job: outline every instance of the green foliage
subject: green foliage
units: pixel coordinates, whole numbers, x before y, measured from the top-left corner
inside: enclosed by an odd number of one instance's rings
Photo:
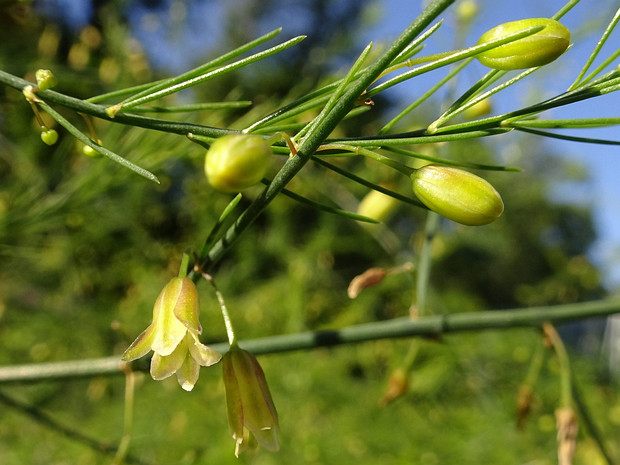
[[[485,91],[502,75],[487,75],[459,97],[439,119],[424,114],[424,101],[439,107],[438,86],[389,122],[360,95],[381,72],[415,65],[407,61],[419,50],[403,39],[396,57],[368,46],[347,73],[319,82],[319,74],[300,81],[292,69],[322,51],[300,42],[302,52],[280,62],[272,49],[263,55],[270,73],[250,73],[242,57],[231,70],[217,57],[191,73],[171,81],[145,66],[145,57],[127,50],[128,32],[113,5],[98,9],[99,30],[91,26],[77,38],[38,17],[22,25],[11,15],[0,42],[0,63],[10,63],[11,78],[2,73],[3,83],[20,89],[20,78],[43,66],[54,70],[59,83],[53,90],[42,94],[45,123],[61,135],[55,146],[40,144],[39,126],[21,92],[3,87],[0,108],[3,115],[0,151],[0,366],[120,355],[149,322],[158,291],[177,273],[182,252],[191,247],[224,294],[240,341],[272,335],[339,328],[407,316],[419,301],[418,272],[393,273],[352,301],[345,293],[350,280],[367,269],[416,262],[429,242],[424,227],[428,214],[411,195],[411,179],[401,174],[431,160],[476,169],[502,193],[507,211],[500,220],[483,228],[466,228],[444,220],[432,243],[430,277],[424,311],[446,313],[589,301],[605,297],[598,272],[586,254],[596,235],[589,205],[558,204],[550,200],[551,182],[565,179],[566,162],[545,154],[548,148],[529,138],[502,135],[510,130],[616,124],[617,120],[566,121],[534,119],[533,113],[617,90],[617,71],[578,79],[572,89],[553,99],[478,120],[457,119],[451,126],[444,125],[479,100],[517,83],[513,78]],[[516,430],[516,397],[542,338],[533,330],[449,335],[440,340],[384,341],[260,357],[280,418],[280,453],[241,457],[243,463],[289,463],[556,463],[555,410],[558,406],[561,367],[553,356],[545,359],[534,389],[535,397],[523,431]],[[122,434],[124,392],[120,376],[1,387],[0,458],[1,464],[109,463]],[[192,393],[181,392],[173,379],[157,383],[138,372],[129,463],[238,463],[226,421],[225,396],[219,367],[204,369]],[[222,134],[245,128],[269,136],[283,129],[291,133],[301,155],[290,159],[282,142],[272,147],[283,158],[267,173],[268,187],[254,186],[234,201],[209,187],[203,175],[205,147]],[[620,398],[594,356],[569,347],[581,393],[604,438],[619,437]],[[361,200],[373,187],[401,200],[382,224],[367,224],[342,217],[356,211]],[[211,287],[198,285],[204,342],[225,342],[226,334]],[[434,59],[373,86],[364,96],[383,103],[383,92],[395,84],[476,54],[470,50]],[[151,116],[152,106],[138,106],[163,90],[208,75],[209,83],[192,89],[192,99],[212,105],[186,106],[171,92],[154,109],[168,108],[165,121]],[[410,370],[408,393],[387,406],[380,405],[389,372],[403,366]],[[538,156],[510,160],[524,172],[512,172],[499,161],[500,144],[479,137],[495,134]],[[583,427],[575,463],[598,463],[601,455],[592,432]],[[81,142],[107,147],[109,158],[122,155],[126,166],[84,156],[75,136],[79,132]],[[255,56],[245,37],[229,48]],[[158,185],[134,175],[128,168],[156,174]],[[38,409],[32,417],[1,395]],[[323,2],[316,2],[318,19],[333,20]],[[85,437],[112,446],[95,452]],[[79,68],[78,51],[88,54],[89,66]],[[113,106],[123,100],[137,106],[128,111]],[[392,128],[430,127],[398,134]],[[340,19],[360,9],[354,1]],[[461,73],[448,71],[442,86]],[[353,19],[342,30],[359,30]],[[106,46],[91,40],[95,31]],[[287,197],[284,186],[302,202]],[[107,93],[126,87],[133,92]],[[617,444],[606,444],[618,456]]]

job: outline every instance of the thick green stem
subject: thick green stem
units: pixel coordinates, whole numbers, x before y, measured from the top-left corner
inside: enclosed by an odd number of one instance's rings
[[[538,330],[546,322],[557,324],[620,313],[620,300],[614,299],[558,306],[538,307],[526,309],[497,310],[425,316],[415,320],[408,317],[347,327],[337,330],[310,332],[273,336],[253,340],[243,341],[244,348],[257,355],[315,349],[319,347],[358,343],[383,339],[419,337],[435,337],[442,334],[479,331],[484,330],[510,330],[518,328],[531,328]],[[120,355],[105,358],[0,367],[0,384],[12,382],[37,382],[48,380],[100,376],[104,375],[123,374],[126,364],[120,361]],[[131,364],[133,368],[148,371],[148,360],[139,360]],[[209,344],[214,349],[224,353],[229,348],[227,343]]]

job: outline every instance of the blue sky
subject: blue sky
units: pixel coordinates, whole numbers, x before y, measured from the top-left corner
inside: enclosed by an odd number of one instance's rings
[[[557,191],[592,205],[599,237],[591,252],[592,257],[602,270],[605,283],[611,288],[619,288],[620,281],[620,146],[609,146],[552,140],[553,151],[577,161],[587,167],[591,175],[590,190],[573,192]],[[560,21],[571,30],[574,46],[536,80],[537,91],[548,97],[564,91],[573,81],[601,35],[587,34],[586,24],[599,31],[609,23],[619,5],[615,0],[583,0]],[[521,0],[515,1],[479,0],[479,13],[466,40],[466,45],[473,45],[481,34],[500,23],[531,17],[551,17],[567,2],[556,0]],[[365,42],[394,39],[421,10],[423,1],[380,0],[376,3],[383,17],[364,36]],[[546,118],[620,116],[619,94],[611,94],[542,114]],[[502,113],[527,103],[531,93],[522,91],[521,95],[510,92],[498,94],[494,100],[495,112]],[[578,129],[563,132],[585,137],[620,140],[618,126],[598,129]],[[452,14],[444,14],[444,24],[430,42],[449,49],[453,44]],[[415,95],[415,87],[426,89],[425,85],[418,80],[398,86],[393,90],[412,101],[411,94]],[[620,30],[616,30],[602,51],[601,58],[605,58],[615,50],[620,42]],[[483,74],[471,75],[472,82]],[[602,60],[596,60],[592,69]]]

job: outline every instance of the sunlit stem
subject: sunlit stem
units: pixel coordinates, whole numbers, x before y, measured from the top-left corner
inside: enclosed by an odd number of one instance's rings
[[[36,119],[38,123],[42,130],[46,130],[48,128],[47,127],[44,122],[36,105],[36,104],[31,101],[29,101],[29,103],[32,109]]]
[[[535,385],[538,379],[543,365],[545,352],[543,350],[543,345],[538,345],[534,354],[531,360],[529,369],[524,380],[523,384],[531,387]]]
[[[131,440],[133,427],[134,409],[135,374],[131,370],[130,366],[128,364],[125,373],[125,391],[124,416],[123,435],[119,444],[117,451],[111,465],[120,465],[125,462],[125,458],[128,452]]]
[[[424,238],[421,249],[417,266],[416,289],[416,301],[411,312],[411,317],[415,319],[421,315],[426,314],[426,310],[427,292],[430,278],[432,247],[434,239],[438,231],[440,216],[436,213],[429,211],[427,215],[426,223],[424,233]]]
[[[37,89],[32,86],[26,86],[22,92],[27,101],[30,105],[37,121],[42,130],[46,130],[47,128],[41,116],[37,106],[36,106],[35,102],[42,102],[35,94]]]
[[[90,116],[83,113],[79,113],[82,117],[85,122],[91,135],[91,139],[101,145],[101,141],[97,137],[95,128],[91,119]]]
[[[184,251],[182,258],[179,270],[178,275],[179,278],[183,278],[187,277],[188,265],[190,257],[188,253]]]
[[[543,331],[545,336],[549,342],[558,359],[560,366],[560,382],[561,386],[560,395],[560,406],[568,406],[572,405],[572,389],[570,361],[567,351],[561,338],[552,323],[545,323],[543,326]]]
[[[230,348],[234,348],[238,345],[236,337],[230,316],[227,308],[225,302],[224,298],[211,275],[201,270],[196,267],[195,271],[201,274],[213,287],[215,291],[222,314],[227,333]]]

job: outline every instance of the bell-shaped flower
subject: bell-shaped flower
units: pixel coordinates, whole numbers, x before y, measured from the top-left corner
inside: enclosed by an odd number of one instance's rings
[[[153,379],[158,380],[164,379],[175,373],[182,388],[191,391],[198,379],[200,366],[209,366],[218,362],[222,358],[220,353],[200,343],[198,336],[202,330],[198,317],[199,308],[197,291],[194,283],[188,278],[175,277],[163,289],[157,299],[153,309],[153,321],[147,328],[130,346],[122,356],[122,360],[129,361],[142,357],[152,350],[154,354],[151,360],[150,372]]]
[[[253,355],[234,344],[222,359],[223,371],[223,377],[226,393],[227,410],[231,434],[236,442],[235,455],[238,456],[254,440],[261,446],[270,451],[277,451],[279,447],[277,432],[279,426],[277,413],[261,366]]]

